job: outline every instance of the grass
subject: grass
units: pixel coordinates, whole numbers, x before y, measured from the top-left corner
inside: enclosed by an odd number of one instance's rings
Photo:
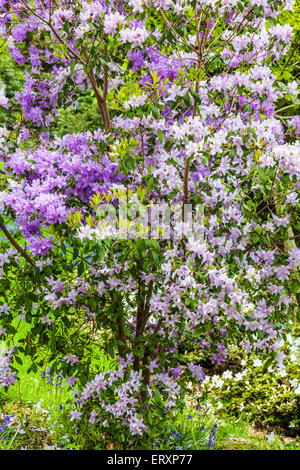
[[[176,428],[177,435],[182,435],[181,439],[173,439],[183,449],[203,450],[209,448],[209,438],[214,425],[217,425],[214,443],[212,449],[221,450],[288,450],[295,449],[300,450],[300,440],[288,438],[275,433],[257,431],[248,421],[246,415],[238,419],[234,419],[223,413],[222,415],[216,414],[213,410],[208,408],[205,413],[202,409],[198,412],[187,409],[185,413],[176,419],[174,428]]]
[[[22,364],[14,364],[18,371],[19,380],[5,392],[0,389],[0,449],[6,450],[23,449],[85,449],[86,436],[75,435],[70,426],[69,412],[72,408],[72,391],[64,380],[58,379],[56,374],[50,382],[49,376],[41,374],[46,370],[41,368],[35,373],[26,373],[31,363],[30,358],[22,357]],[[300,450],[299,439],[288,438],[276,433],[258,431],[248,422],[245,413],[240,419],[234,419],[222,411],[216,411],[210,402],[207,406],[196,409],[192,399],[185,412],[174,416],[172,429],[166,429],[167,439],[148,444],[158,450],[168,449],[203,450],[210,448],[210,438],[215,425],[215,437],[211,439],[212,449],[221,450]],[[113,368],[114,363],[110,358],[102,354],[99,350],[93,364],[93,370],[103,371]],[[99,432],[96,440],[100,439],[97,448],[114,448],[113,442],[101,442],[101,433]],[[18,338],[26,333],[26,325],[18,329]],[[1,429],[6,416],[12,416],[5,429]]]
[[[56,449],[80,449],[85,440],[84,436],[72,435],[69,418],[71,391],[64,385],[61,391],[55,385],[50,385],[38,374],[22,375],[20,382],[12,387],[7,394],[2,394],[1,406],[0,427],[5,416],[15,414],[2,436],[6,436],[6,440],[0,440],[0,449]],[[247,421],[245,417],[235,420],[225,415],[218,415],[208,404],[208,408],[196,409],[187,408],[184,413],[174,417],[173,429],[169,430],[169,438],[167,443],[157,441],[153,443],[153,448],[160,450],[166,449],[205,450],[209,448],[209,441],[214,425],[217,425],[212,449],[221,450],[300,450],[299,440],[284,437],[275,433],[272,434],[255,430]],[[99,448],[114,448],[110,441],[109,446],[103,441]]]
[[[14,414],[14,418],[10,422],[11,427],[5,429],[6,440],[0,442],[0,448],[5,449],[26,447],[33,449],[44,448],[45,445],[52,445],[62,434],[65,430],[68,422],[67,417],[68,403],[72,397],[71,390],[64,380],[58,387],[57,375],[54,376],[54,380],[50,384],[46,377],[41,376],[42,369],[35,373],[28,374],[27,370],[30,365],[30,358],[23,358],[23,365],[17,364],[20,379],[12,386],[8,389],[7,393],[1,390],[0,397],[0,410],[3,418],[8,415]],[[19,431],[16,436],[14,434],[18,429]]]
[[[51,447],[68,448],[70,425],[70,411],[73,407],[72,402],[72,390],[63,378],[56,374],[50,379],[47,366],[41,367],[35,372],[27,372],[31,364],[31,358],[20,354],[22,364],[14,361],[13,366],[17,369],[18,381],[6,391],[0,388],[0,450],[18,449],[22,448],[35,449],[41,449]],[[98,348],[94,353],[95,357],[91,365],[94,373],[109,370],[114,367],[114,361]],[[26,335],[28,326],[22,322],[15,321],[18,334],[14,338],[15,342]],[[6,416],[14,415],[4,429],[1,434],[1,427]],[[0,356],[1,349],[10,346],[5,344],[0,345]]]

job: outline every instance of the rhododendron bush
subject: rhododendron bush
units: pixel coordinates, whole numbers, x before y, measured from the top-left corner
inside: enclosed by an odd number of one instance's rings
[[[227,346],[233,342],[249,351],[265,351],[264,357],[283,365],[284,355],[279,342],[289,328],[289,320],[297,315],[300,251],[296,243],[299,230],[299,117],[286,124],[276,116],[277,101],[286,96],[297,97],[297,83],[281,84],[272,72],[272,67],[289,49],[293,28],[276,22],[279,14],[292,10],[293,1],[243,0],[201,1],[143,0],[116,1],[102,0],[24,0],[12,1],[0,0],[0,33],[14,60],[26,68],[23,90],[15,96],[23,110],[14,126],[1,127],[1,171],[0,338],[10,346],[0,366],[0,383],[6,387],[18,378],[8,362],[22,353],[32,355],[31,370],[35,370],[39,349],[47,347],[53,370],[61,370],[74,390],[74,407],[70,420],[121,431],[117,438],[124,440],[126,434],[158,433],[156,424],[172,415],[172,410],[181,405],[188,387],[200,387],[206,376],[198,363],[189,362],[183,354],[185,343],[202,350],[217,364],[225,360]],[[58,137],[53,130],[60,109],[75,108],[81,89],[89,89],[100,111],[97,129]],[[169,236],[165,236],[165,227],[147,232],[148,223],[134,223],[144,210],[150,217],[156,205],[177,209],[177,218],[171,214]],[[95,345],[117,360],[114,370],[106,371],[90,368]],[[201,227],[191,234],[186,208],[192,217],[202,208]],[[29,325],[26,336],[16,341],[16,317]],[[0,94],[0,106],[9,109],[10,104],[3,90]],[[111,207],[113,228],[103,222]],[[125,216],[119,200],[126,200]]]

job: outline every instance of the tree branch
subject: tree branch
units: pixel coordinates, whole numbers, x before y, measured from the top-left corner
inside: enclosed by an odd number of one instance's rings
[[[34,267],[35,267],[35,263],[34,261],[27,253],[15,240],[9,232],[6,227],[3,223],[0,223],[0,228],[10,242],[22,256],[22,257]]]

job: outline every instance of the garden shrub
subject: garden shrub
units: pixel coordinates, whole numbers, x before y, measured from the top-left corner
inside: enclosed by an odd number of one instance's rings
[[[172,418],[174,409],[183,409],[188,383],[201,389],[206,376],[200,364],[188,358],[180,345],[191,344],[215,363],[222,363],[232,342],[248,351],[263,351],[280,367],[286,358],[280,340],[291,328],[288,320],[298,317],[300,251],[296,243],[299,231],[299,121],[296,115],[286,122],[276,115],[278,101],[297,97],[297,81],[282,83],[271,69],[289,51],[294,29],[288,24],[281,24],[282,15],[291,15],[293,1],[246,0],[225,2],[216,0],[188,1],[156,0],[54,2],[17,0],[0,2],[0,31],[15,62],[26,69],[23,88],[14,96],[22,109],[13,126],[3,126],[0,131],[1,184],[0,189],[0,229],[4,235],[0,243],[0,336],[10,349],[0,373],[2,385],[7,386],[18,378],[8,360],[22,361],[22,355],[32,356],[30,371],[36,371],[40,361],[39,350],[46,347],[53,372],[61,370],[75,391],[70,421],[79,429],[96,428],[99,433],[107,431],[118,446],[127,447],[130,435],[137,446],[156,438],[167,420]],[[84,98],[86,90],[90,91],[99,113],[98,121],[91,106],[87,113],[89,121],[82,131],[82,121],[73,124],[68,109]],[[94,370],[92,359],[96,346],[116,361],[110,370]],[[12,320],[19,318],[31,325],[25,337],[16,340],[17,328]],[[69,134],[60,133],[57,121],[70,116]],[[0,106],[9,110],[10,97],[2,92]],[[158,204],[166,217],[152,224]]]
[[[275,368],[266,361],[254,355],[240,361],[240,370],[228,369],[221,374],[208,378],[207,387],[214,392],[208,394],[213,404],[217,406],[221,413],[225,412],[229,415],[238,416],[242,414],[251,422],[260,427],[269,427],[287,435],[296,436],[300,434],[300,385],[299,362],[299,338],[298,340],[289,335],[286,345],[287,351],[287,358],[284,367]]]

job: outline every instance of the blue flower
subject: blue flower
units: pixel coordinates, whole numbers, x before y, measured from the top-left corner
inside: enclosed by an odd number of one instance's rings
[[[172,433],[171,433],[175,438],[180,439],[182,438],[182,435],[181,434],[176,432],[177,431],[172,431]]]
[[[15,415],[13,414],[9,415],[7,415],[4,419],[2,425],[0,427],[0,434],[3,434],[5,430],[5,429],[11,420]],[[3,440],[6,440],[6,435],[1,436],[2,441]]]
[[[50,374],[51,369],[52,368],[48,367],[46,373],[45,371],[41,371],[41,376],[42,378],[46,378],[48,386],[49,385],[54,385],[59,388],[60,388],[61,391],[63,391],[63,388],[62,383],[64,379],[61,372],[60,371],[56,372],[56,376],[55,377],[55,373]],[[47,390],[50,391],[50,389]]]
[[[215,433],[216,434],[217,425],[215,424],[212,429],[210,433],[209,441],[206,443],[206,447],[207,446],[210,448],[214,446],[214,443],[216,439]]]

